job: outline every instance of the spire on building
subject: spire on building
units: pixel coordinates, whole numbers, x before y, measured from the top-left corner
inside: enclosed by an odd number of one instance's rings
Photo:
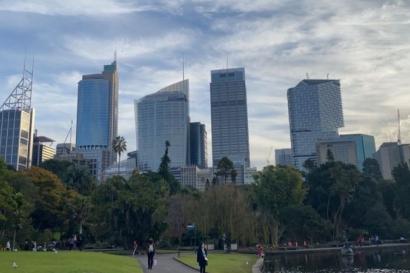
[[[0,111],[13,109],[16,110],[23,110],[28,111],[31,109],[32,91],[33,75],[34,61],[34,57],[30,71],[26,66],[26,62],[24,61],[23,71],[21,80],[19,82],[1,106]]]

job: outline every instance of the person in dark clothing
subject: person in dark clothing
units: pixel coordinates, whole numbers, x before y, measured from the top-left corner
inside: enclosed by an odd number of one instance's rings
[[[147,250],[148,254],[147,252],[148,260],[148,269],[151,270],[152,270],[152,269],[154,262],[155,250],[154,243],[152,239],[149,240],[148,252]]]
[[[197,250],[197,261],[200,268],[200,273],[205,273],[206,271],[206,267],[208,264],[207,250],[205,247],[204,243],[201,243]]]

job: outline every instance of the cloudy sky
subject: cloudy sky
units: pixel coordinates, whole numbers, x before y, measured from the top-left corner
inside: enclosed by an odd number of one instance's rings
[[[116,48],[120,67],[120,110],[119,131],[128,141],[130,150],[135,149],[135,133],[132,101],[182,79],[181,62],[183,55],[186,61],[186,76],[190,79],[191,103],[191,120],[205,122],[210,133],[209,81],[211,69],[224,68],[229,55],[229,66],[242,66],[246,69],[252,165],[260,167],[267,162],[271,148],[290,147],[286,94],[286,90],[295,85],[308,73],[310,78],[336,78],[341,80],[345,122],[342,132],[371,134],[375,136],[377,145],[397,138],[396,109],[401,108],[403,140],[410,143],[410,74],[410,0],[347,0],[341,1],[319,0],[134,0],[72,0],[68,1],[42,0],[0,0],[0,101],[3,101],[19,80],[25,54],[35,57],[35,78],[33,103],[37,113],[36,126],[40,134],[50,136],[59,142],[63,141],[70,126],[70,120],[76,120],[77,83],[83,74],[100,72],[103,65],[111,62]]]

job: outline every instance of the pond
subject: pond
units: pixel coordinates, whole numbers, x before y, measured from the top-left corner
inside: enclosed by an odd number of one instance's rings
[[[404,248],[361,250],[356,250],[354,256],[348,257],[343,257],[337,253],[320,253],[298,254],[287,254],[275,255],[265,258],[264,272],[267,273],[333,273],[357,272],[376,273],[410,273],[410,248]]]

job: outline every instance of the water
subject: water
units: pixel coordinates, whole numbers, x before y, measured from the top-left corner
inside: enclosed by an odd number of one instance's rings
[[[345,273],[349,272],[362,273],[410,273],[410,248],[400,248],[398,249],[360,250],[356,250],[354,257],[343,257],[339,254],[335,253],[321,253],[299,254],[275,255],[265,259],[265,273]]]

